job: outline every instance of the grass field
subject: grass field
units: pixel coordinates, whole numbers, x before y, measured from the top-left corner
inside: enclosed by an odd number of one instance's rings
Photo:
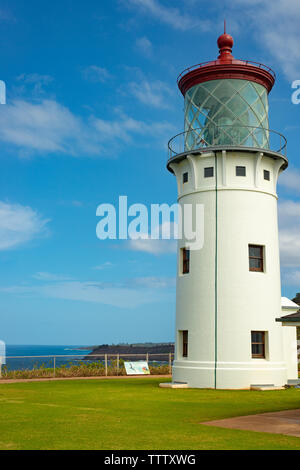
[[[300,439],[288,436],[203,426],[200,422],[236,416],[291,409],[300,407],[300,389],[264,392],[244,391],[222,391],[187,389],[159,389],[158,384],[165,379],[151,379],[144,379],[51,381],[32,383],[0,384],[0,449],[76,449],[135,450],[139,449],[162,450],[219,449],[300,449]]]

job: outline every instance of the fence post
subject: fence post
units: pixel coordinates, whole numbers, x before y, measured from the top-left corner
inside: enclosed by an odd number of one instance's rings
[[[53,375],[55,378],[56,374],[56,358],[54,355],[53,360]]]
[[[105,376],[109,375],[108,374],[108,365],[107,358],[107,354],[105,354]]]
[[[119,353],[117,356],[117,375],[119,375]]]
[[[169,353],[169,372],[171,375],[172,371],[172,353]]]
[[[146,356],[146,361],[148,364],[149,360],[149,353],[147,353]]]

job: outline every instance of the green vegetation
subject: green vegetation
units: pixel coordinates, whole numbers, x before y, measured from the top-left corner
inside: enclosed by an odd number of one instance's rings
[[[224,429],[202,425],[201,422],[235,416],[299,408],[300,389],[264,392],[244,391],[222,391],[191,389],[162,389],[158,387],[159,382],[167,379],[142,378],[128,379],[120,379],[82,380],[0,384],[0,449],[103,449],[107,450],[124,449],[188,450],[193,449],[300,449],[300,439],[295,437],[246,431]]]
[[[104,363],[99,361],[91,362],[81,361],[75,364],[71,362],[63,366],[56,367],[55,372],[55,377],[90,377],[105,376],[106,372]],[[49,378],[54,376],[54,368],[43,366],[36,367],[32,369],[18,370],[10,370],[4,365],[2,369],[2,376],[0,380],[15,379]],[[110,361],[110,362],[107,368],[107,376],[121,376],[126,375],[124,364],[124,360],[120,358],[119,365],[116,360]],[[151,375],[165,375],[170,373],[169,366],[156,363],[149,364]]]

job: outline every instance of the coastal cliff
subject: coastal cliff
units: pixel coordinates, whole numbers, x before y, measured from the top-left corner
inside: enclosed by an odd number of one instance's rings
[[[113,345],[103,344],[98,346],[93,349],[93,351],[86,356],[85,359],[89,360],[98,358],[92,357],[94,355],[102,355],[106,354],[110,356],[118,356],[123,359],[127,359],[130,361],[145,360],[148,353],[151,361],[168,361],[168,353],[174,353],[174,343],[138,343],[136,344],[125,344]],[[129,357],[126,355],[130,355]]]

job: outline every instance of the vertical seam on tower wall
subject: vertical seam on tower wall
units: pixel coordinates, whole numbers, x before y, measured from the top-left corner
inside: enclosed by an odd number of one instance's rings
[[[216,198],[215,207],[215,354],[214,377],[214,388],[217,389],[217,363],[218,343],[217,339],[218,333],[218,278],[217,274],[218,270],[218,169],[217,152],[215,152],[215,194]]]

